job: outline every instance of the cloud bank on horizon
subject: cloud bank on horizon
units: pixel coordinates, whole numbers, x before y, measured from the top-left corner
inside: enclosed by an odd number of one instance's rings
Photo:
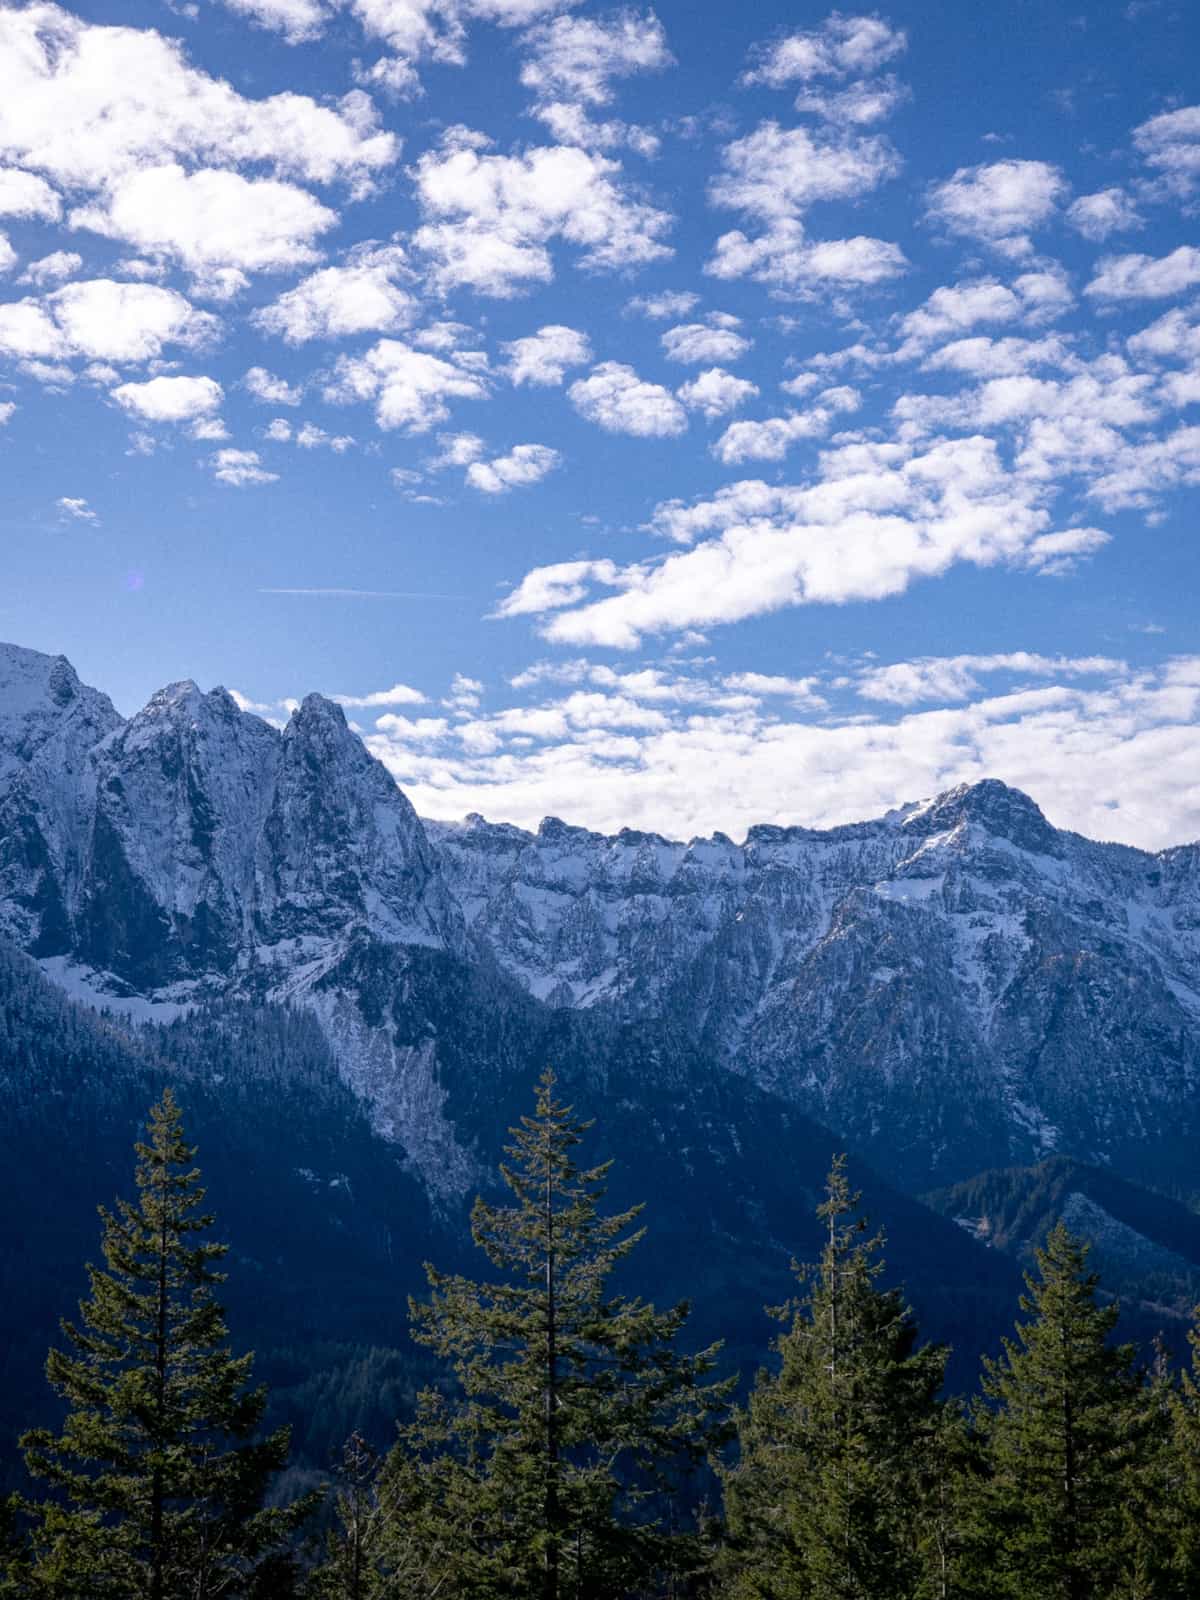
[[[877,12],[591,5],[569,0],[237,0],[202,7],[109,0],[84,14],[38,0],[0,8],[0,454],[9,483],[0,634],[68,653],[127,700],[182,671],[234,681],[270,715],[313,684],[334,691],[424,811],[736,833],[755,821],[831,823],[986,774],[1027,787],[1058,823],[1155,847],[1200,835],[1200,654],[1195,493],[1200,475],[1200,100],[1185,16],[1165,0],[1092,19],[1050,4],[1035,31],[1013,3],[986,40],[908,0]]]

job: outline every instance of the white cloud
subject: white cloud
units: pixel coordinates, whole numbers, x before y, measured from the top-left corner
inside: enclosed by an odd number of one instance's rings
[[[59,250],[30,262],[18,281],[40,287],[64,281],[80,271],[83,264],[82,257],[76,253]]]
[[[4,233],[0,232],[0,273],[9,271],[16,264],[18,257],[8,238]]]
[[[508,358],[507,375],[514,385],[558,386],[562,384],[569,368],[585,364],[592,359],[591,344],[584,333],[560,324],[551,324],[541,328],[535,333],[504,344],[503,351]]]
[[[343,454],[355,444],[354,437],[347,435],[332,435],[312,422],[305,422],[296,431],[295,442],[299,448],[307,450],[322,448],[329,448],[336,454]]]
[[[900,159],[890,142],[883,137],[821,134],[802,126],[786,129],[773,121],[765,121],[752,133],[727,145],[722,152],[722,170],[711,182],[709,194],[713,205],[744,211],[766,219],[793,218],[817,201],[853,199],[864,195],[900,171]]]
[[[746,420],[732,423],[712,447],[712,454],[724,464],[736,464],[749,460],[782,460],[794,443],[827,433],[837,413],[856,410],[861,401],[858,391],[845,387],[826,391],[811,410],[763,420]]]
[[[36,2],[0,12],[0,157],[33,168],[55,182],[101,190],[144,167],[177,161],[264,164],[276,173],[324,183],[342,179],[361,186],[394,162],[400,150],[395,135],[377,130],[367,97],[356,91],[332,107],[306,96],[289,91],[257,100],[241,96],[230,84],[189,66],[181,46],[151,29],[90,24],[55,5]]]
[[[346,265],[324,268],[310,275],[271,304],[256,312],[252,319],[259,328],[280,336],[292,344],[370,332],[390,332],[409,326],[417,307],[413,296],[394,282],[395,277],[408,271],[404,252],[395,246],[363,250]]]
[[[278,475],[263,468],[258,452],[230,448],[217,451],[212,460],[214,475],[219,482],[235,487],[263,484],[278,481]]]
[[[16,357],[63,359],[79,356],[103,361],[142,362],[158,358],[168,343],[194,349],[209,343],[219,326],[214,316],[196,311],[180,293],[153,285],[95,279],[68,284],[48,295],[0,305],[0,351]]]
[[[907,49],[907,37],[903,31],[894,29],[879,16],[832,14],[817,30],[793,32],[754,50],[754,64],[742,77],[746,85],[763,84],[778,89],[798,81],[804,83],[823,77],[837,78],[874,72]]]
[[[0,402],[0,426],[4,426],[9,422],[16,411],[17,407],[15,403],[6,401],[7,402]]]
[[[756,698],[779,697],[823,709],[828,703],[819,690],[820,679],[816,675],[800,678],[754,672],[741,672],[725,676],[722,681],[726,688],[743,691]]]
[[[296,44],[315,39],[323,31],[328,14],[320,0],[225,0],[225,4],[260,27],[281,33],[287,43]]]
[[[122,384],[112,391],[112,396],[122,408],[149,421],[162,422],[179,422],[216,413],[223,400],[223,392],[219,383],[209,377],[160,376],[144,382]]]
[[[901,318],[897,327],[904,342],[897,354],[901,360],[911,358],[933,344],[983,324],[1023,320],[1039,324],[1067,310],[1073,302],[1071,291],[1061,273],[1044,270],[1020,275],[1010,287],[991,277],[938,287],[919,308]]]
[[[901,104],[909,98],[909,90],[890,75],[879,80],[858,82],[837,90],[811,88],[801,91],[795,102],[797,110],[819,116],[831,123],[864,128],[886,119]]]
[[[703,323],[680,324],[664,332],[660,341],[667,359],[688,364],[731,362],[737,361],[751,349],[753,341],[736,332],[732,327],[714,326]]]
[[[32,173],[12,168],[2,168],[0,172],[0,216],[9,216],[50,221],[57,221],[61,214],[61,201],[54,189],[41,178]]]
[[[1200,249],[1190,246],[1180,246],[1163,257],[1155,258],[1142,253],[1102,258],[1096,274],[1084,291],[1087,296],[1102,300],[1148,299],[1170,297],[1185,292],[1200,282]]]
[[[263,404],[295,406],[300,404],[303,396],[303,389],[290,384],[284,379],[257,365],[247,370],[241,383],[254,399]]]
[[[551,814],[606,832],[630,825],[684,838],[721,829],[738,839],[754,824],[833,826],[992,775],[1030,792],[1055,825],[1155,849],[1181,843],[1200,835],[1195,773],[1200,757],[1200,661],[1183,657],[1153,670],[1090,684],[1050,682],[1039,688],[902,714],[869,714],[841,723],[737,710],[699,716],[693,707],[665,708],[666,726],[639,727],[623,721],[629,696],[612,690],[610,707],[564,699],[394,741],[386,732],[367,740],[425,816],[456,817],[474,811],[529,827]]]
[[[691,550],[657,561],[618,567],[596,562],[571,564],[569,574],[549,582],[536,568],[500,607],[500,615],[513,615],[554,608],[558,613],[541,625],[544,636],[559,643],[631,649],[646,635],[729,623],[794,605],[878,599],[902,593],[917,579],[939,576],[955,565],[1032,565],[1040,571],[1061,572],[1064,561],[1094,549],[1107,536],[1097,529],[1067,530],[1065,537],[1052,527],[1042,484],[1007,469],[995,439],[978,435],[938,440],[924,446],[851,442],[822,452],[816,481],[806,487],[778,487],[753,482],[738,485],[690,508],[671,502],[657,514],[669,536],[681,541],[710,534]]]
[[[441,293],[464,287],[493,297],[508,297],[554,277],[549,243],[557,237],[581,249],[580,266],[612,271],[660,259],[671,253],[661,240],[672,220],[668,214],[626,194],[618,183],[621,167],[613,160],[575,148],[542,146],[512,156],[482,153],[486,141],[464,129],[452,129],[439,148],[422,155],[416,169],[417,198],[426,221],[413,233],[413,245],[428,258],[431,286]]]
[[[281,271],[316,260],[315,240],[337,222],[336,214],[298,186],[274,179],[249,179],[236,172],[210,168],[188,173],[178,163],[144,168],[115,179],[102,200],[72,211],[69,224],[128,242],[147,255],[174,258],[216,289],[219,298],[245,285],[245,277],[218,277],[227,268],[238,274],[260,271]]]
[[[589,376],[572,384],[568,392],[571,402],[583,417],[609,431],[644,437],[678,436],[687,430],[687,413],[668,389],[640,378],[633,368],[625,364],[609,361],[597,366]]]
[[[330,697],[345,709],[362,709],[385,708],[398,705],[414,705],[427,703],[428,697],[416,689],[403,683],[397,683],[390,688],[360,696],[334,695]]]
[[[70,518],[94,524],[98,522],[98,515],[85,498],[64,496],[59,498],[56,503],[62,513]]]
[[[558,451],[542,444],[522,444],[516,446],[506,455],[487,461],[476,461],[467,468],[466,481],[472,487],[481,492],[493,495],[503,494],[515,488],[528,487],[539,482],[560,464],[561,457]]]
[[[867,236],[809,241],[801,222],[786,218],[774,222],[766,231],[753,239],[737,229],[718,237],[713,255],[704,268],[705,273],[724,279],[747,277],[765,284],[778,293],[805,298],[824,293],[843,293],[850,289],[870,287],[901,275],[907,268],[907,260],[898,245]]]
[[[450,400],[487,398],[487,382],[467,352],[458,352],[451,361],[414,349],[400,340],[382,339],[362,356],[339,358],[325,396],[336,403],[374,400],[378,425],[383,429],[403,428],[412,433],[425,432],[448,418]]]
[[[1139,229],[1145,224],[1130,196],[1121,187],[1111,187],[1077,198],[1067,209],[1066,216],[1069,223],[1086,238],[1093,241],[1102,241],[1114,233]]]
[[[990,245],[1005,255],[1018,256],[1028,254],[1032,248],[1029,232],[1050,221],[1067,194],[1067,184],[1058,168],[1046,162],[1033,160],[1008,160],[956,170],[950,179],[933,185],[928,196],[928,216],[952,232]]]
[[[862,669],[856,674],[857,694],[866,699],[907,706],[923,702],[963,702],[980,692],[980,676],[1001,672],[1030,677],[1123,676],[1127,670],[1124,662],[1100,656],[1078,658],[1052,657],[1024,651],[989,654],[966,654],[948,657],[929,657]]]
[[[656,294],[637,296],[630,299],[625,309],[629,312],[642,315],[653,320],[663,320],[686,315],[700,303],[700,296],[692,291],[663,291]]]
[[[1170,187],[1182,196],[1190,195],[1200,182],[1200,105],[1185,107],[1153,117],[1134,130],[1134,143],[1147,164],[1159,170]]]
[[[759,393],[758,385],[734,375],[719,367],[711,367],[680,387],[676,392],[677,397],[688,409],[700,411],[705,417],[711,420],[731,412]]]
[[[566,100],[599,107],[612,101],[612,79],[641,72],[661,70],[672,62],[663,27],[652,11],[640,16],[628,9],[602,18],[561,15],[542,23],[527,36],[529,54],[521,70],[521,83],[533,91],[539,103]]]
[[[427,459],[425,466],[431,473],[457,467],[465,467],[478,460],[486,453],[485,441],[478,435],[470,432],[442,433],[437,436],[438,454]]]

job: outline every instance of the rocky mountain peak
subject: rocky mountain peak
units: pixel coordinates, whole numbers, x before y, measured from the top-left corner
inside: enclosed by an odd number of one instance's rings
[[[947,832],[964,824],[977,826],[986,836],[1005,840],[1020,849],[1034,854],[1049,855],[1059,853],[1059,834],[1051,826],[1034,800],[1022,791],[995,779],[985,779],[972,784],[961,784],[914,808],[908,809],[901,825],[905,833],[926,836]]]

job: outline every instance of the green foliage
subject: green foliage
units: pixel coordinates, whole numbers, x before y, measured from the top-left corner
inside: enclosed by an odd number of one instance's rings
[[[917,1328],[898,1290],[880,1288],[882,1236],[869,1236],[846,1178],[844,1159],[836,1159],[819,1213],[827,1228],[820,1264],[810,1273],[796,1269],[808,1285],[805,1295],[775,1312],[788,1326],[775,1342],[778,1370],[761,1373],[747,1408],[738,1416],[739,1460],[724,1473],[730,1538],[723,1564],[728,1600],[897,1600],[915,1593],[927,1544],[938,1543],[937,1446],[944,1425],[937,1399],[947,1354],[938,1347],[916,1348]]]
[[[682,1304],[664,1312],[642,1299],[613,1294],[608,1280],[643,1237],[636,1208],[605,1216],[601,1210],[609,1164],[581,1169],[573,1154],[587,1130],[555,1096],[553,1074],[544,1075],[533,1114],[521,1119],[501,1170],[513,1203],[497,1206],[478,1200],[472,1215],[473,1236],[494,1270],[488,1282],[429,1269],[431,1298],[412,1305],[415,1337],[450,1364],[458,1384],[453,1398],[428,1391],[390,1458],[383,1482],[396,1511],[390,1567],[406,1574],[408,1595],[584,1597],[590,1600],[653,1592],[701,1564],[702,1541],[683,1504],[680,1486],[721,1438],[730,1383],[711,1379],[716,1347],[688,1356],[676,1348],[689,1310]]]
[[[231,1355],[222,1308],[214,1296],[226,1247],[206,1238],[212,1222],[176,1101],[168,1089],[150,1114],[148,1142],[137,1144],[137,1203],[120,1200],[113,1212],[102,1207],[104,1268],[89,1266],[90,1297],[81,1303],[79,1321],[62,1324],[68,1348],[50,1351],[46,1377],[68,1407],[61,1430],[35,1429],[21,1440],[29,1473],[49,1485],[51,1496],[27,1509],[33,1520],[28,1553],[32,1594],[84,1600],[215,1600],[222,1597],[287,1594],[290,1537],[311,1508],[305,1501],[286,1508],[264,1508],[264,1496],[288,1456],[286,1430],[256,1440],[266,1392],[248,1386],[252,1357]]]
[[[1153,1460],[1162,1409],[1135,1367],[1133,1347],[1111,1345],[1118,1307],[1096,1303],[1097,1278],[1087,1270],[1087,1247],[1059,1222],[1037,1255],[1037,1273],[1028,1275],[1020,1309],[1031,1319],[1017,1326],[1017,1340],[1005,1340],[1003,1357],[985,1364],[984,1390],[994,1406],[976,1413],[987,1469],[979,1487],[972,1555],[965,1568],[966,1592],[1014,1600],[1106,1600],[1137,1592],[1138,1540],[1130,1511]]]

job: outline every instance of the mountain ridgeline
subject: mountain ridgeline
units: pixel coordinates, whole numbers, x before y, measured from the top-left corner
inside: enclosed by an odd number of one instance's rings
[[[353,1387],[348,1371],[405,1345],[403,1305],[432,1239],[454,1239],[473,1193],[491,1183],[498,1143],[548,1062],[584,1113],[597,1113],[618,1201],[654,1200],[645,1280],[657,1298],[694,1294],[700,1331],[731,1339],[733,1359],[752,1363],[768,1335],[758,1307],[786,1295],[790,1257],[816,1253],[812,1206],[834,1150],[847,1149],[868,1210],[889,1227],[888,1257],[932,1335],[953,1340],[965,1379],[1009,1316],[1020,1251],[976,1225],[985,1207],[949,1191],[997,1169],[1027,1169],[1053,1156],[1191,1202],[1200,1152],[1200,846],[1151,854],[1053,829],[1029,797],[991,780],[837,829],[758,826],[739,844],[720,834],[684,843],[625,829],[612,838],[548,818],[535,833],[481,819],[425,823],[332,701],[309,695],[282,730],[242,710],[227,692],[174,683],[127,721],[62,658],[0,645],[0,1078],[8,1162],[2,1273],[46,1249],[35,1334],[9,1358],[23,1384],[58,1312],[69,1309],[96,1201],[112,1192],[137,1121],[163,1081],[176,1083],[252,1283],[271,1283],[276,1303],[248,1291],[245,1315],[277,1394]],[[50,1216],[43,1187],[65,1125],[87,1130],[82,1151]],[[1200,1250],[1186,1226],[1170,1228],[1174,1283],[1187,1282]],[[1093,1225],[1108,1214],[1101,1188],[1057,1185],[1053,1203],[1086,1193]],[[402,1387],[412,1374],[410,1349],[391,1368]]]

